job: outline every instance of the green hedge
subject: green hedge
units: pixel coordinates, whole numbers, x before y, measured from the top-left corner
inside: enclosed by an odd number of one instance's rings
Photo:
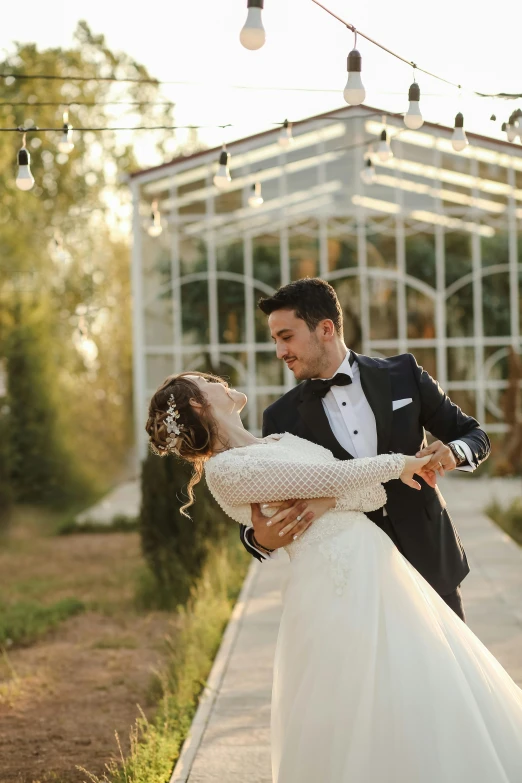
[[[193,469],[174,455],[162,459],[150,453],[142,465],[142,503],[139,526],[143,553],[152,574],[153,584],[142,583],[141,602],[143,606],[172,609],[185,604],[189,597],[191,589],[200,576],[211,551],[222,544],[235,524],[232,520],[228,519],[212,497],[204,481],[196,486],[196,503],[188,509],[191,520],[181,515],[179,510],[186,497],[186,488]]]

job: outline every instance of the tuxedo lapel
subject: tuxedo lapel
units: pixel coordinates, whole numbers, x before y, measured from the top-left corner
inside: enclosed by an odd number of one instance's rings
[[[391,382],[388,368],[382,366],[375,360],[363,355],[355,355],[359,366],[362,388],[375,417],[377,429],[377,449],[379,454],[387,452],[391,436],[393,415]]]
[[[337,440],[334,435],[327,417],[320,397],[310,398],[301,399],[298,405],[299,414],[306,426],[313,434],[316,443],[330,450],[337,459],[352,459],[353,455],[346,451],[343,447]]]

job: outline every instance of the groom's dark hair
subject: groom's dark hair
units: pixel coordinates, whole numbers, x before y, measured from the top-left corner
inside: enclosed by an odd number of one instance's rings
[[[311,278],[307,277],[290,283],[279,288],[275,294],[269,297],[263,297],[259,300],[258,305],[262,312],[268,316],[273,312],[281,309],[294,311],[297,318],[304,320],[310,331],[314,331],[319,323],[327,318],[333,322],[338,336],[343,337],[343,316],[341,306],[334,288],[327,282],[319,278]]]

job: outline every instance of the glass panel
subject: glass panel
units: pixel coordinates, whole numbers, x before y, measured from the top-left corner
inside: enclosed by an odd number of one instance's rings
[[[220,193],[214,197],[214,209],[216,215],[231,213],[239,209],[243,206],[243,192],[242,188],[236,188],[232,190]]]
[[[456,347],[451,347],[447,349],[447,355],[448,377],[449,381],[469,380],[473,380],[475,376],[475,367],[474,348],[465,346],[460,346]]]
[[[292,226],[289,238],[289,249],[290,259],[291,279],[294,280],[306,277],[314,277],[318,275],[319,257],[319,245],[317,225],[317,221],[310,220],[300,226]]]
[[[509,285],[509,275],[506,273],[486,276],[482,280],[484,334],[488,336],[510,335],[510,308]]]
[[[471,283],[461,288],[452,296],[447,299],[446,304],[447,336],[450,337],[473,336],[473,302],[472,287]]]
[[[229,383],[231,387],[240,388],[245,388],[247,384],[246,374],[247,356],[247,352],[221,352],[219,358],[219,363],[211,371],[223,378]],[[236,339],[234,342],[238,342]]]
[[[434,378],[436,379],[437,375],[436,364],[436,352],[434,348],[415,348],[412,352],[416,359],[418,364]]]
[[[231,343],[240,343],[245,341],[246,337],[245,310],[245,293],[244,284],[227,280],[218,280],[218,310],[219,338],[220,342]]]
[[[448,286],[470,272],[472,268],[471,251],[471,235],[467,233],[447,232],[444,236],[445,256],[446,286]]]
[[[476,392],[473,390],[452,389],[449,396],[452,401],[461,408],[464,413],[469,416],[476,417]]]
[[[283,386],[284,382],[284,367],[283,362],[276,357],[275,346],[273,352],[258,352],[256,356],[256,382],[258,386]]]
[[[405,237],[406,265],[406,273],[435,287],[436,281],[435,242],[435,235],[428,233],[419,233]]]
[[[368,226],[367,231],[366,243],[367,247],[367,262],[368,266],[388,268],[396,268],[396,252],[395,225],[394,221],[389,218],[378,219],[374,218]]]
[[[218,246],[216,253],[217,258],[216,263],[218,271],[228,271],[243,275],[244,263],[244,250],[242,242],[236,242],[232,244]]]
[[[397,316],[397,289],[396,282],[384,279],[369,278],[368,283],[370,307],[370,339],[374,340],[385,339],[396,339],[398,335]]]
[[[340,302],[343,312],[344,336],[345,341],[348,346],[357,352],[361,352],[362,344],[361,317],[360,306],[360,284],[359,277],[351,277],[335,280],[333,284]]]
[[[182,311],[183,344],[188,345],[208,343],[210,339],[209,328],[208,295],[208,282],[206,279],[182,285],[181,291]]]
[[[505,232],[497,232],[492,238],[482,237],[481,243],[482,266],[489,266],[499,264],[509,264],[509,235]]]
[[[171,293],[170,288],[144,308],[145,344],[148,346],[167,346],[172,345],[174,341],[173,310]]]
[[[435,328],[435,304],[433,299],[422,293],[408,286],[406,288],[407,310],[407,334],[408,338],[415,338],[432,339],[436,337]]]
[[[168,354],[157,356],[146,356],[146,370],[147,386],[149,394],[152,394],[166,378],[174,372],[173,368],[174,364],[173,356]]]
[[[205,244],[200,238],[187,237],[182,234],[180,237],[179,247],[180,261],[180,270],[182,276],[207,270],[207,257]]]
[[[267,316],[256,306],[254,317],[255,321],[255,340],[259,343],[272,343],[270,332],[267,321]],[[254,293],[254,299],[256,304],[260,298],[266,296],[265,292],[255,288]]]
[[[253,237],[253,255],[254,277],[258,280],[266,284],[275,289],[279,286],[281,281],[280,270],[280,236],[278,232],[277,234],[269,234]]]

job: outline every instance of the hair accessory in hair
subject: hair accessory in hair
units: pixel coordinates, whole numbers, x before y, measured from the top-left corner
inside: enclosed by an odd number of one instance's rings
[[[176,405],[175,399],[173,394],[171,394],[168,401],[169,402],[169,406],[167,410],[167,417],[164,419],[168,433],[178,436],[184,428],[184,424],[178,424],[177,420],[181,417]],[[166,437],[167,448],[158,448],[152,443],[150,443],[150,447],[153,453],[162,456],[168,452],[176,453],[179,457],[180,452],[176,446],[177,441],[177,437]]]

